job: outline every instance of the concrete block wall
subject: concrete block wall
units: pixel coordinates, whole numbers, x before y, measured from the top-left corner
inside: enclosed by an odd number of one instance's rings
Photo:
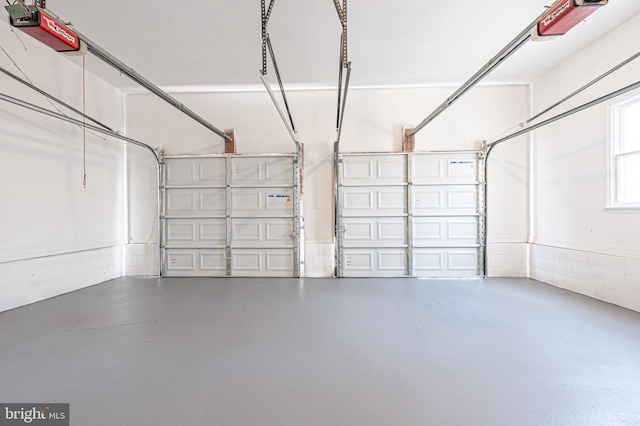
[[[640,312],[640,260],[636,259],[547,246],[532,244],[530,260],[530,277],[546,283],[636,311]]]
[[[159,248],[157,244],[129,244],[124,246],[125,254],[125,276],[159,276]]]
[[[306,243],[305,248],[304,266],[305,268],[305,277],[333,277],[335,265],[334,244],[332,243]]]
[[[0,263],[0,312],[16,308],[117,278],[123,276],[123,246],[112,247],[17,261]]]
[[[489,243],[487,247],[488,260],[487,273],[488,277],[527,277],[528,271],[528,243]]]

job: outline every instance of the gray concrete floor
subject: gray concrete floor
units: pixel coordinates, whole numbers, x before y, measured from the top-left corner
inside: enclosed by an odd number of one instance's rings
[[[128,278],[112,281],[43,302],[0,314],[0,402],[70,402],[72,425],[582,425],[640,425],[640,314],[525,279],[491,279],[484,281],[423,281],[410,279],[342,280],[233,279],[150,279]]]

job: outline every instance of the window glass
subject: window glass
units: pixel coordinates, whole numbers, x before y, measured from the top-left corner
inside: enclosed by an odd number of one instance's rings
[[[619,180],[618,187],[618,203],[636,203],[640,202],[640,153],[621,156],[618,159],[618,176]]]
[[[609,206],[613,208],[640,209],[640,94],[633,97],[627,98],[611,107],[612,130],[610,144],[610,151]]]
[[[634,101],[621,106],[622,113],[621,116],[621,128],[620,149],[619,153],[626,153],[634,151],[640,151],[640,99]]]

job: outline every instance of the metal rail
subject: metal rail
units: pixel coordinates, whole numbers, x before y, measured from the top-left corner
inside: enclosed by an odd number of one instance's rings
[[[433,120],[476,85],[485,77],[531,39],[531,31],[537,26],[538,22],[547,12],[546,10],[533,21],[505,47],[488,62],[467,81],[428,116],[411,132],[406,137],[412,137]],[[560,2],[556,1],[551,8]]]
[[[347,71],[345,79],[345,83],[342,98],[339,104],[339,115],[337,133],[337,142],[339,146],[341,138],[343,124],[345,112],[347,96],[350,82],[351,70],[351,63],[347,63]]]
[[[186,115],[193,119],[227,141],[231,141],[231,138],[222,131],[214,126],[199,115],[184,105],[134,70],[116,58],[96,43],[80,32],[76,28],[71,25],[74,31],[78,36],[87,46],[88,51],[103,61],[145,88]],[[46,11],[56,16],[59,16],[48,10]]]
[[[300,143],[298,140],[297,135],[290,125],[285,115],[277,101],[277,100],[270,86],[263,75],[259,75],[260,78],[267,91],[273,102],[278,112],[284,123],[286,128],[293,140],[297,147]]]
[[[271,59],[273,64],[280,90],[288,116],[291,128],[295,134],[296,131],[295,126],[289,105],[284,86],[279,69],[276,58],[270,39],[269,35],[267,33],[267,44]]]
[[[121,135],[112,131],[109,131],[97,126],[86,124],[81,121],[75,119],[21,100],[2,93],[0,93],[0,100],[2,100],[30,110],[80,126],[88,129],[132,144],[143,148],[151,152],[155,159],[157,164],[161,164],[161,160],[157,152],[150,146],[144,143]]]
[[[520,136],[542,127],[546,126],[557,121],[602,103],[626,93],[636,89],[640,88],[640,81],[637,82],[622,88],[603,96],[586,103],[550,118],[539,123],[506,136],[493,142],[488,144],[487,159],[492,151],[496,146],[509,140]]]
[[[577,95],[613,73],[623,67],[627,65],[639,57],[640,57],[640,52],[636,53],[624,61],[599,76],[580,88],[575,91],[534,116],[527,120],[524,124],[527,125],[554,109],[558,106],[569,100]]]
[[[114,132],[111,128],[97,120],[89,116],[68,104],[64,102],[58,98],[48,93],[34,85],[28,81],[23,79],[15,74],[9,71],[2,67],[0,67],[0,71],[10,77],[33,90],[64,107],[77,114],[108,130]]]
[[[487,152],[483,159],[485,195],[483,209],[486,216],[488,209],[488,160],[495,147],[505,142],[535,130],[543,127],[597,105],[636,89],[640,88],[640,81],[617,90],[560,114],[527,128],[504,137],[487,145]],[[484,268],[488,268],[488,255],[485,250],[484,259]]]

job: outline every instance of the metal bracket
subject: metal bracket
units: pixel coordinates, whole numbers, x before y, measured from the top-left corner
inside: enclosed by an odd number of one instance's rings
[[[261,0],[261,7],[262,29],[262,69],[261,73],[264,77],[267,73],[268,68],[267,61],[267,28],[270,17],[274,6],[275,0],[270,0],[269,7],[267,11],[265,0]]]
[[[348,16],[347,12],[348,8],[348,0],[342,0],[342,5],[340,4],[340,0],[333,0],[337,12],[343,29],[342,38],[342,63],[346,65],[349,61],[348,60],[348,21]]]

